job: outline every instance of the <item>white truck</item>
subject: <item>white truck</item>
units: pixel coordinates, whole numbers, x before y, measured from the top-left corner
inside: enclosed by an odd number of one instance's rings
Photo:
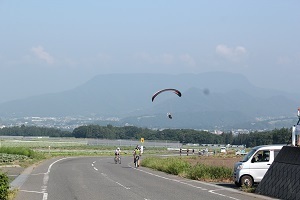
[[[236,163],[235,162],[233,176],[235,184],[238,186],[240,186],[244,185],[251,188],[254,183],[259,183],[263,178],[265,174],[276,157],[281,149],[284,145],[262,145],[264,146],[259,146],[252,148],[244,158],[240,161]]]

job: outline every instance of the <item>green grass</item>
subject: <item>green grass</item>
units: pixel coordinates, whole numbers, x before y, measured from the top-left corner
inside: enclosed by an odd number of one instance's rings
[[[153,157],[148,157],[143,159],[141,165],[145,167],[151,168],[156,170],[165,172],[170,174],[177,175],[191,179],[196,180],[202,180],[217,181],[228,180],[232,178],[232,169],[230,168],[219,166],[210,166],[202,164],[197,164],[193,166],[189,164],[190,163],[180,157],[171,157],[167,158]]]
[[[22,167],[26,167],[30,165],[38,162],[47,158],[44,153],[37,152],[27,147],[1,147],[0,150],[0,165],[18,164],[22,166]]]
[[[190,168],[191,167],[189,163],[181,159],[170,157],[172,158],[163,158],[165,159],[154,157],[147,157],[142,160],[142,166],[148,167],[154,169],[168,173],[176,175],[182,175],[186,173]]]
[[[8,200],[12,200],[15,199],[16,195],[17,195],[18,189],[11,189],[10,191],[9,189],[8,196]]]
[[[6,200],[8,199],[9,189],[9,181],[8,177],[6,173],[0,173],[0,199],[2,200]]]
[[[232,175],[232,169],[230,168],[225,167],[221,166],[211,166],[199,163],[194,166],[191,169],[188,174],[188,178],[195,180],[226,180],[231,179]]]
[[[82,139],[74,139],[76,138],[68,139],[63,138],[61,139],[55,139],[57,140],[52,139],[42,138],[42,139],[22,140],[9,139],[3,140],[0,141],[1,145],[0,146],[3,147],[21,147],[40,148],[47,148],[50,146],[51,148],[60,147],[65,147],[72,146],[70,147],[81,146],[86,146],[86,141]]]
[[[21,155],[26,156],[32,158],[34,158],[36,155],[36,153],[32,150],[30,148],[20,147],[0,147],[0,153],[12,154],[17,155]]]

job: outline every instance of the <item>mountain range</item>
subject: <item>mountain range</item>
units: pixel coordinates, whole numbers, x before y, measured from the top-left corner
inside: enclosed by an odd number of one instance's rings
[[[73,89],[57,93],[52,93],[35,96],[28,98],[5,102],[0,104],[0,115],[5,117],[14,116],[86,116],[113,117],[118,118],[118,125],[123,125],[127,124],[146,127],[156,128],[160,127],[181,128],[188,128],[207,129],[217,127],[229,128],[251,126],[250,124],[259,124],[262,119],[290,118],[296,116],[300,95],[272,89],[260,88],[250,83],[246,77],[240,74],[220,72],[212,72],[210,73],[169,75],[171,74],[110,74],[98,75],[85,83]],[[165,92],[158,95],[152,103],[151,99],[153,94],[158,91],[166,88],[175,88],[181,91],[182,95],[181,98],[171,92]],[[171,113],[173,117],[172,119],[167,118],[167,113]]]

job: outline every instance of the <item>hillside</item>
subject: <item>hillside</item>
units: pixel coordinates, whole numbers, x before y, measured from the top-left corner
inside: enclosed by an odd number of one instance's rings
[[[256,87],[247,80],[244,76],[238,74],[224,73],[220,72],[218,73],[188,74],[175,75],[157,74],[115,74],[99,75],[79,87],[64,92],[35,96],[25,99],[21,99],[0,104],[0,112],[2,116],[92,116],[115,117],[120,118],[121,125],[126,123],[139,126],[158,127],[182,127],[201,128],[217,126],[232,126],[252,121],[257,117],[266,117],[293,116],[298,106],[294,96],[285,92]],[[152,95],[157,91],[164,88],[178,88],[182,93],[182,97],[178,97],[172,93],[161,94],[153,103],[151,100]],[[166,112],[171,112],[174,117],[172,121],[166,117]],[[209,90],[208,94],[204,93],[204,90]]]

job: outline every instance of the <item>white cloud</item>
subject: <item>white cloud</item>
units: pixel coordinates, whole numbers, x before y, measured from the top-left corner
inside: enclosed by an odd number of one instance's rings
[[[195,66],[196,64],[196,63],[193,57],[188,54],[182,54],[184,55],[180,55],[179,58],[182,62],[186,63],[191,66]]]
[[[234,47],[236,48],[231,48],[221,44],[222,45],[217,45],[216,49],[216,53],[221,56],[225,58],[230,61],[234,62],[238,62],[244,59],[247,54],[247,51],[245,47],[240,46]]]
[[[166,53],[161,56],[161,61],[164,65],[165,64],[169,65],[174,63],[174,59],[175,60],[173,55],[171,54]]]
[[[150,63],[155,63],[155,60],[150,54],[142,52],[140,53],[135,53],[133,56],[134,60],[145,62]]]
[[[190,66],[195,66],[196,64],[196,63],[193,57],[186,53],[187,54],[178,55],[174,55],[170,53],[164,53],[160,55],[153,55],[146,53],[137,53],[134,55],[134,59],[140,61],[147,63],[154,64],[172,65],[176,65],[182,63],[184,63]]]
[[[42,46],[38,46],[36,47],[32,47],[31,50],[34,54],[35,56],[49,64],[53,64],[54,62],[54,58],[47,52],[46,52]]]

